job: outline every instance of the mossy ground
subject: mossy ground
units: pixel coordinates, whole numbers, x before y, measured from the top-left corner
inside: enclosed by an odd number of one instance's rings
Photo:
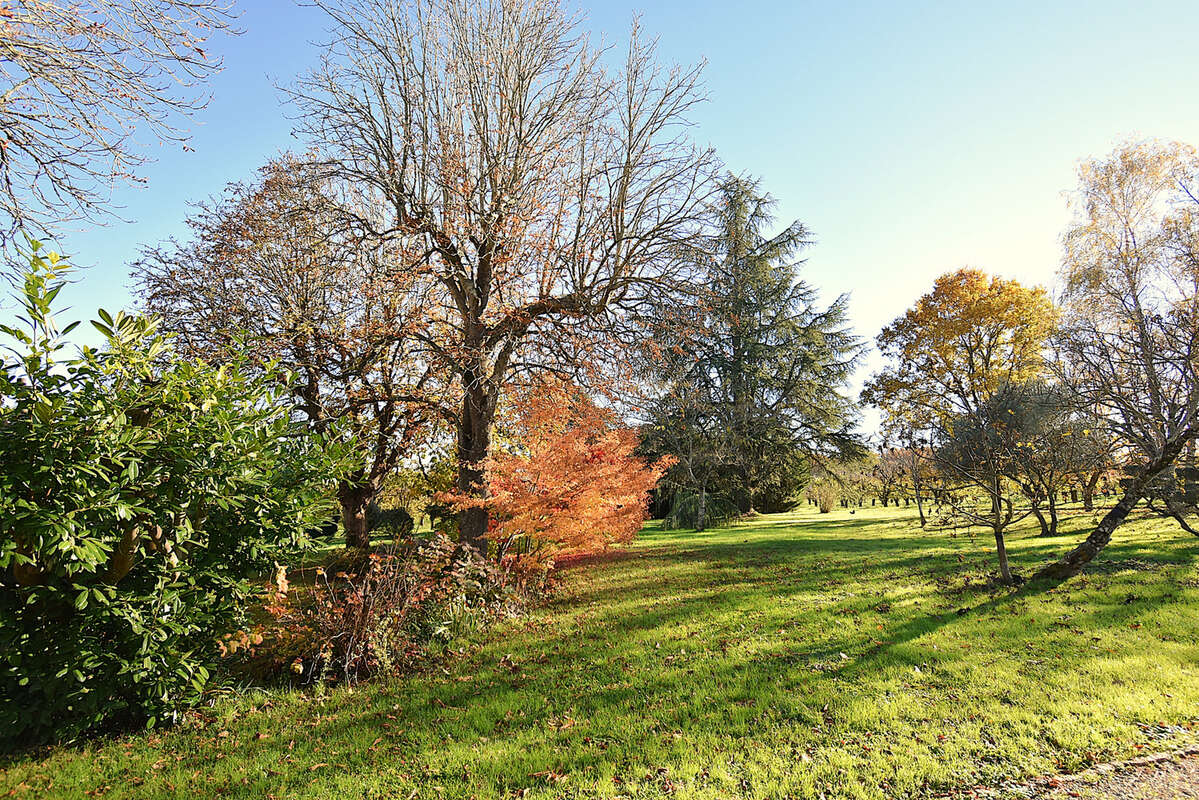
[[[428,674],[324,693],[255,690],[229,697],[178,728],[26,754],[0,765],[0,794],[21,797],[527,798],[658,797],[852,798],[923,797],[1025,776],[1061,772],[1190,741],[1190,725],[1199,715],[1199,541],[1163,521],[1138,520],[1124,527],[1087,575],[1057,587],[989,588],[985,577],[995,570],[990,538],[920,531],[909,510],[865,509],[820,515],[804,510],[709,532],[647,530],[630,548],[563,572],[560,593],[530,616],[492,629]],[[1015,570],[1027,573],[1075,542],[1094,518],[1077,510],[1056,539],[1035,538],[1032,526],[1020,527],[1009,544]]]

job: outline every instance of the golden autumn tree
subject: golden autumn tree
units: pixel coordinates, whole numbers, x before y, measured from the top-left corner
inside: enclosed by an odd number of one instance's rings
[[[881,332],[876,341],[881,354],[890,364],[871,378],[864,389],[863,399],[893,416],[906,417],[917,427],[977,409],[1006,385],[1022,384],[1045,374],[1045,346],[1057,323],[1057,311],[1044,288],[1023,286],[1016,281],[988,275],[976,269],[963,269],[939,277],[930,292]]]
[[[491,520],[488,534],[500,557],[518,550],[532,555],[538,560],[564,554],[593,552],[631,540],[648,516],[648,495],[671,463],[667,458],[651,464],[634,454],[640,439],[634,429],[624,426],[611,410],[600,407],[574,385],[556,380],[540,380],[514,393],[503,429],[504,442],[488,461],[486,472],[490,494],[486,501]]]
[[[1007,418],[1001,415],[1005,392],[1036,380],[1047,372],[1046,346],[1058,320],[1057,310],[1043,288],[1026,286],[972,269],[963,269],[938,277],[931,292],[920,298],[913,308],[882,331],[876,342],[888,365],[867,382],[862,399],[884,410],[890,427],[902,429],[910,451],[928,459],[939,483],[937,497],[970,523],[989,527],[994,533],[1002,580],[1012,583],[1003,534],[1008,527],[1032,513],[1007,477],[1012,454],[1010,437],[1001,434]],[[981,507],[974,503],[979,494],[987,501]]]

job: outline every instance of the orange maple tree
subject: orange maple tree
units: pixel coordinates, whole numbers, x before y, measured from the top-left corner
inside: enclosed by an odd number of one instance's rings
[[[648,516],[648,494],[672,463],[666,458],[650,464],[634,454],[640,438],[636,430],[622,425],[614,412],[599,406],[573,384],[544,380],[522,388],[511,397],[504,441],[488,461],[486,471],[489,493],[484,501],[459,496],[458,504],[486,502],[490,521],[488,533],[500,556],[524,557],[540,564],[561,555],[599,551],[631,540]]]

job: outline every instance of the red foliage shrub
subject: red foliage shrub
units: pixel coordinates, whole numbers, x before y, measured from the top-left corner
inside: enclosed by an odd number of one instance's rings
[[[500,445],[488,465],[489,498],[485,501],[492,513],[490,536],[501,559],[543,566],[559,555],[601,551],[614,544],[630,542],[648,515],[648,494],[671,463],[664,460],[650,465],[634,454],[639,441],[637,431],[620,425],[614,413],[595,404],[576,387],[560,382],[539,382],[516,396],[504,431],[508,442]]]

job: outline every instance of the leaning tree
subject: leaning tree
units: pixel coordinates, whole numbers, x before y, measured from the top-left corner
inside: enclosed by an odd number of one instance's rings
[[[1040,577],[1059,579],[1075,575],[1109,543],[1113,533],[1135,507],[1194,445],[1199,433],[1199,160],[1193,148],[1176,143],[1146,142],[1124,144],[1108,157],[1084,162],[1080,169],[1080,186],[1074,198],[1075,218],[1066,233],[1062,270],[1065,323],[1058,339],[1058,379],[1075,397],[1078,405],[1103,416],[1132,475],[1124,482],[1124,494],[1081,544],[1039,573]]]
[[[486,494],[483,468],[490,451],[497,404],[514,373],[558,359],[586,359],[596,342],[645,310],[645,304],[688,283],[693,264],[681,255],[709,189],[713,156],[688,139],[688,115],[699,99],[699,67],[662,67],[635,25],[620,67],[609,72],[603,51],[590,45],[578,19],[555,0],[316,0],[332,20],[333,39],[319,67],[290,88],[302,136],[317,149],[329,174],[379,199],[358,222],[381,240],[400,240],[419,251],[420,258],[395,268],[420,271],[430,305],[427,324],[415,330],[426,358],[443,366],[452,379],[445,412],[455,418],[459,492],[477,500]],[[483,547],[489,521],[485,504],[466,501],[459,518],[462,542]]]

